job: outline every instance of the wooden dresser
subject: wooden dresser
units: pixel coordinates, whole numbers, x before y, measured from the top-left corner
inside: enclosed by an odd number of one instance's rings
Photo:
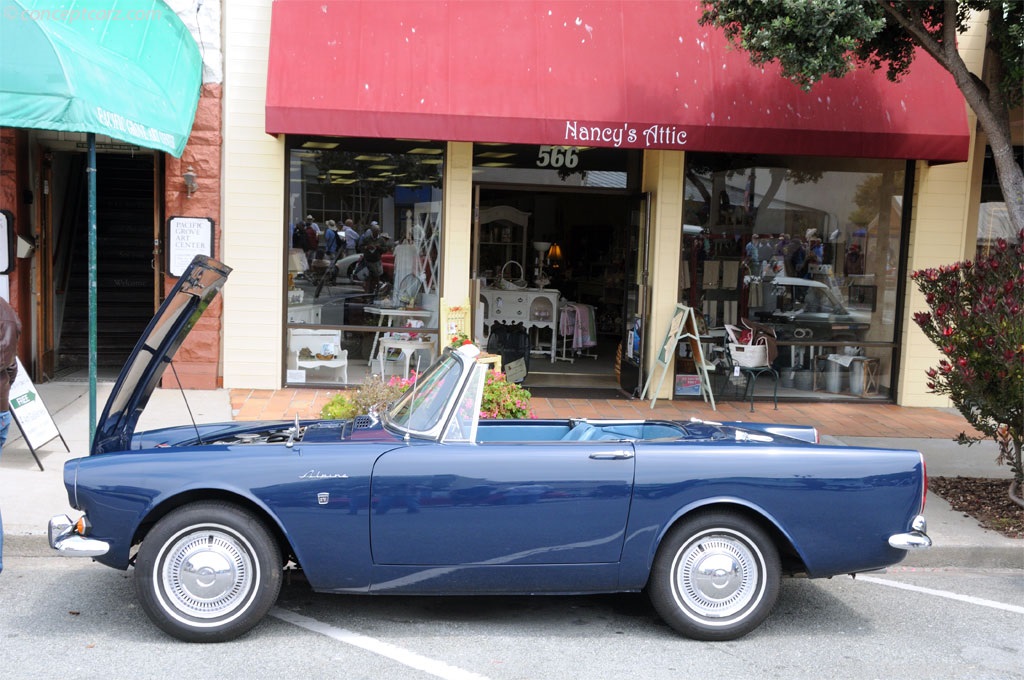
[[[508,290],[485,288],[479,291],[482,299],[485,333],[489,332],[490,325],[498,320],[508,323],[520,323],[531,332],[531,354],[548,354],[550,359],[554,363],[557,343],[558,303],[560,294],[558,290],[533,288],[521,290]],[[539,329],[550,329],[550,337],[545,333],[542,340]]]

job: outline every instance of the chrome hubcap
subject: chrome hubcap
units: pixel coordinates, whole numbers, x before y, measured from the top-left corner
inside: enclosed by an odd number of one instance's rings
[[[741,611],[760,595],[760,555],[748,544],[728,534],[716,533],[698,537],[683,547],[677,555],[674,572],[676,576],[676,593],[686,608],[701,617],[712,618],[731,617]]]
[[[188,532],[167,548],[160,574],[162,588],[172,607],[187,616],[203,619],[219,617],[236,609],[252,590],[254,569],[251,553],[238,537],[220,530]]]

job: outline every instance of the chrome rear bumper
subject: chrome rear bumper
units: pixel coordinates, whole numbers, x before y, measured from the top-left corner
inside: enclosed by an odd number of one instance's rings
[[[918,515],[913,520],[911,526],[911,531],[903,533],[895,534],[889,537],[888,542],[891,547],[904,550],[912,550],[929,548],[932,544],[930,537],[926,534],[927,528],[926,520],[922,515]]]
[[[83,536],[75,532],[74,523],[67,515],[55,515],[48,521],[48,539],[50,547],[54,549],[63,556],[76,557],[92,557],[106,554],[110,547],[107,542]]]

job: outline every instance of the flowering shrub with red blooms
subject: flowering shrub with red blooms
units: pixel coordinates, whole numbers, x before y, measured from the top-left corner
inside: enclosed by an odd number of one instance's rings
[[[515,383],[507,381],[503,373],[496,371],[487,371],[481,404],[481,411],[480,418],[485,419],[519,419],[536,417],[530,407],[531,393]]]
[[[914,321],[945,356],[937,367],[928,369],[928,387],[933,393],[947,395],[972,426],[999,444],[999,462],[1009,464],[1015,476],[1009,492],[1015,501],[1024,505],[1017,492],[1024,482],[1021,453],[1024,440],[1024,233],[1022,229],[1015,245],[999,240],[992,254],[975,262],[968,261],[913,272],[912,279],[924,295],[931,311],[915,313]],[[972,444],[979,440],[962,433],[957,441],[963,444]]]

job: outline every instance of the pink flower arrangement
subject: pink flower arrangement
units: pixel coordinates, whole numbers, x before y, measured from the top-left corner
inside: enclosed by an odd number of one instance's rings
[[[482,400],[480,418],[485,419],[512,419],[537,418],[530,407],[531,395],[529,391],[514,383],[506,381],[506,375],[498,371],[488,371],[486,376]]]

